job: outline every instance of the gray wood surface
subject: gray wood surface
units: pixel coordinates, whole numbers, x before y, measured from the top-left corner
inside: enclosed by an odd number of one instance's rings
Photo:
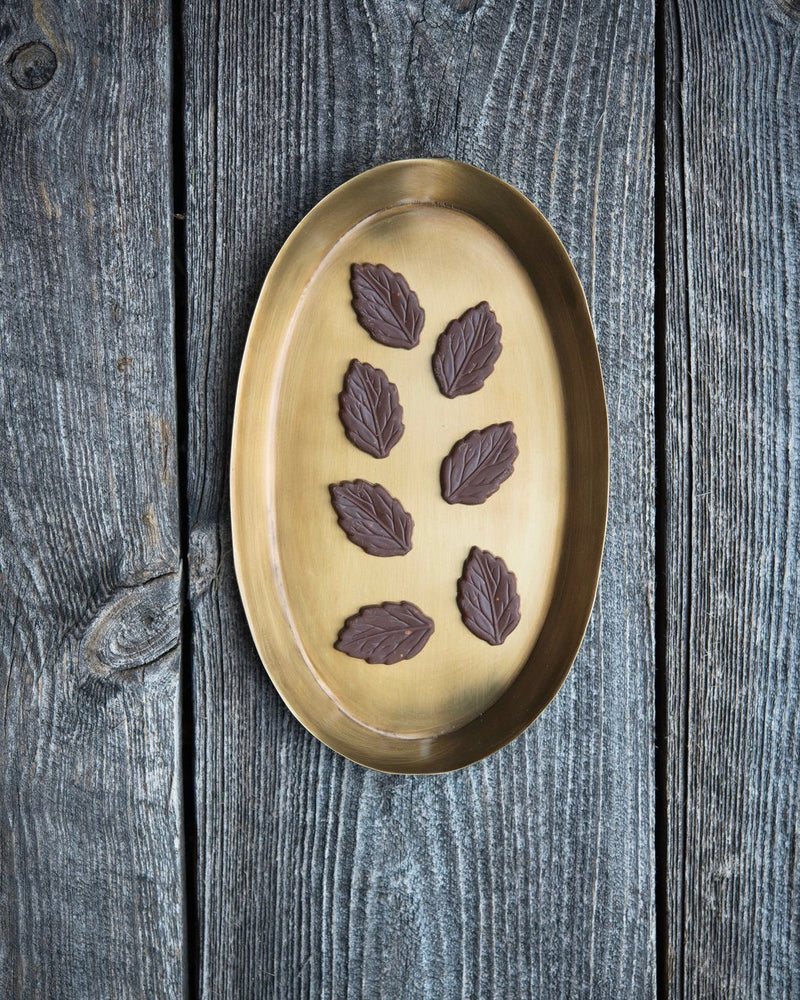
[[[175,370],[171,210],[184,178],[172,173],[171,110],[170,6],[11,0],[0,15],[0,997],[70,1000],[113,997],[262,998],[654,998],[658,924],[666,1000],[800,998],[800,688],[798,559],[800,522],[800,16],[797,0],[667,0],[658,42],[651,3],[450,2],[187,0],[182,16],[186,92],[173,95],[185,118],[187,226],[186,371]],[[525,736],[491,759],[460,774],[425,779],[382,776],[343,761],[307,735],[281,703],[255,655],[234,580],[226,488],[235,380],[255,298],[276,251],[305,212],[335,185],[380,161],[427,154],[463,158],[514,182],[547,213],[577,264],[595,319],[609,403],[612,449],[610,531],[597,606],[576,667],[558,698]],[[179,446],[186,444],[189,529],[187,774],[181,770]],[[663,130],[663,224],[655,250],[663,266],[654,354],[654,112]],[[655,578],[656,434],[664,457],[659,493],[663,577]],[[664,722],[663,773],[654,768],[655,714]],[[661,44],[662,102],[654,109],[655,46]],[[664,837],[657,865],[653,832],[658,793]],[[662,644],[663,689],[654,688],[657,624]],[[178,441],[175,394],[187,412],[186,442]],[[182,794],[188,797],[188,846],[183,843]]]
[[[179,653],[180,596],[173,353],[169,115],[170,63],[168,5],[148,3],[146,17],[131,4],[14,2],[0,9],[0,561],[0,997],[62,1000],[179,997],[183,979],[183,895],[179,751]]]
[[[456,3],[230,2],[220,6],[188,0],[185,10],[187,166],[190,570],[197,832],[198,995],[204,998],[537,998],[651,996],[655,995],[653,708],[653,20],[651,3]],[[374,163],[421,154],[459,157],[500,174],[533,198],[552,221],[578,266],[596,321],[610,409],[613,457],[608,548],[597,606],[578,664],[558,698],[527,734],[495,757],[458,775],[421,779],[372,774],[335,756],[303,731],[280,702],[255,656],[235,589],[227,504],[228,451],[237,371],[256,294],[275,253],[303,214],[332,187]]]
[[[795,3],[719,0],[667,4],[665,122],[667,392],[665,498],[668,703],[668,996],[678,998],[795,998],[800,996],[800,784],[800,592],[798,588],[800,469],[800,7]]]

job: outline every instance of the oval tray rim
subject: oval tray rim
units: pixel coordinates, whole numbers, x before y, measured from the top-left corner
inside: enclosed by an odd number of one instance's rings
[[[610,474],[608,412],[594,326],[584,290],[573,263],[557,233],[537,206],[514,186],[491,173],[461,161],[442,158],[421,158],[389,161],[358,174],[333,189],[310,209],[289,234],[275,257],[264,280],[250,322],[238,377],[233,422],[230,464],[230,506],[234,570],[250,633],[265,670],[287,708],[303,727],[334,752],[366,768],[391,774],[440,774],[455,771],[485,759],[511,743],[529,727],[557,695],[570,672],[585,637],[596,598],[607,531]],[[423,756],[410,766],[371,757],[337,741],[310,711],[290,697],[279,666],[272,665],[259,637],[258,611],[247,586],[245,569],[247,541],[243,496],[246,489],[246,471],[239,472],[247,432],[243,416],[243,400],[254,377],[254,342],[268,301],[273,296],[280,272],[304,237],[344,199],[357,199],[362,189],[378,181],[389,188],[395,178],[410,172],[423,175],[430,170],[451,174],[455,181],[481,180],[483,184],[495,184],[529,212],[547,242],[574,298],[573,309],[576,331],[581,338],[582,361],[594,383],[588,390],[594,392],[599,426],[592,430],[596,434],[595,477],[601,493],[593,499],[595,517],[592,526],[591,597],[574,617],[574,628],[556,680],[546,698],[522,719],[477,748],[467,742],[463,756],[434,762],[445,766],[428,766]],[[387,202],[378,212],[403,204],[440,204],[461,211],[465,209],[436,200],[406,198]],[[483,717],[479,716],[459,729],[426,739],[428,743],[467,730]],[[390,739],[384,734],[369,730],[385,742]],[[367,211],[356,225],[375,214]],[[396,741],[412,742],[398,733]],[[305,286],[312,280],[314,272],[309,275]],[[280,594],[274,598],[280,606]],[[333,248],[331,243],[323,257]]]

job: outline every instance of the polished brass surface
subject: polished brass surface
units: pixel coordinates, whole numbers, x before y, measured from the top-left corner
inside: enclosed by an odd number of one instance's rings
[[[231,466],[231,498],[235,565],[244,606],[259,653],[278,691],[297,718],[328,746],[363,765],[394,772],[440,772],[467,765],[502,747],[531,723],[561,687],[580,645],[594,600],[605,532],[608,491],[608,428],[602,380],[590,315],[577,275],[563,247],[542,214],[514,188],[474,167],[444,159],[388,163],[350,180],[321,201],[294,230],[270,269],[255,311],[242,364],[235,413]],[[485,505],[449,506],[439,494],[438,466],[455,441],[474,428],[513,419],[521,451],[513,475]],[[350,305],[349,264],[363,261],[384,263],[405,275],[427,314],[419,346],[408,352],[376,344],[357,322]],[[440,394],[430,364],[436,340],[448,321],[483,299],[488,299],[503,327],[503,353],[482,391],[450,400]],[[337,416],[337,395],[352,357],[384,369],[399,390],[407,430],[388,458],[375,460],[348,443]],[[382,483],[414,516],[413,550],[406,556],[378,559],[350,543],[336,523],[327,484],[354,477]],[[366,603],[411,600],[435,620],[436,631],[417,658],[389,666],[373,666],[336,651],[332,645],[345,618]],[[518,578],[522,621],[502,646],[490,647],[462,625],[454,597],[462,564],[473,543],[503,557]]]

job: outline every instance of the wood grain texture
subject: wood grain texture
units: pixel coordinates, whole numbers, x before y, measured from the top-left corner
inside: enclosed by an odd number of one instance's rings
[[[0,357],[0,629],[0,747],[0,995],[18,1000],[178,997],[182,990],[183,903],[179,751],[179,638],[180,606],[172,312],[168,5],[152,2],[144,14],[130,5],[15,3],[0,11]]]
[[[666,596],[668,692],[669,997],[734,999],[800,997],[800,869],[798,865],[800,733],[800,596],[797,569],[800,492],[800,95],[800,21],[797,4],[678,0],[666,5],[666,275],[667,285]]]
[[[218,7],[192,0],[186,4],[190,426],[189,430],[190,558],[198,826],[199,995],[236,998],[645,997],[654,995],[652,707],[653,703],[652,76],[652,10],[649,2],[614,4],[331,3],[233,2]],[[556,701],[526,735],[488,761],[459,774],[422,780],[369,773],[331,753],[303,731],[279,701],[255,655],[235,590],[227,506],[228,451],[237,370],[255,297],[274,254],[305,212],[337,183],[382,160],[425,155],[460,157],[499,174],[530,195],[550,218],[578,266],[593,308],[608,394],[613,459],[608,546],[597,606],[577,666]]]

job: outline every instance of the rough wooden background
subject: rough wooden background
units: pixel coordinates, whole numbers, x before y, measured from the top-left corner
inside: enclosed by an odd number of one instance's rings
[[[183,974],[184,903],[179,728],[180,572],[171,245],[170,122],[170,11],[161,1],[150,3],[146,20],[130,3],[111,11],[99,3],[14,3],[0,7],[0,625],[0,748],[0,995],[3,999],[180,996]]]
[[[197,0],[169,6],[13,0],[0,9],[0,692],[0,996],[27,998],[436,998],[779,998],[800,996],[798,556],[800,426],[800,8],[794,0],[554,2]],[[337,757],[305,733],[278,699],[251,646],[234,580],[226,488],[234,389],[250,313],[271,260],[297,221],[331,187],[383,160],[428,154],[464,158],[514,183],[545,211],[572,255],[591,301],[606,384],[612,439],[611,514],[600,593],[585,644],[564,690],[526,735],[488,761],[456,775],[418,779],[375,774]]]
[[[665,415],[665,599],[668,736],[668,996],[738,999],[800,997],[800,593],[798,582],[800,515],[800,4],[743,0],[693,3],[667,5],[665,45],[667,71],[664,103],[666,220]]]
[[[514,4],[406,7],[390,1],[360,7],[344,2],[262,5],[240,0],[211,13],[203,2],[186,7],[190,413],[189,456],[190,554],[196,754],[200,995],[222,996],[418,998],[479,997],[649,996],[654,993],[653,758],[653,656],[652,15],[648,6],[629,2],[614,20],[595,5]],[[235,381],[250,315],[269,261],[304,213],[333,186],[379,161],[423,154],[462,158],[502,175],[531,196],[549,216],[575,260],[592,303],[607,383],[614,459],[608,552],[595,616],[576,669],[556,702],[524,737],[489,761],[452,777],[406,778],[370,773],[325,749],[296,724],[259,668],[235,591],[228,520],[227,471]]]

